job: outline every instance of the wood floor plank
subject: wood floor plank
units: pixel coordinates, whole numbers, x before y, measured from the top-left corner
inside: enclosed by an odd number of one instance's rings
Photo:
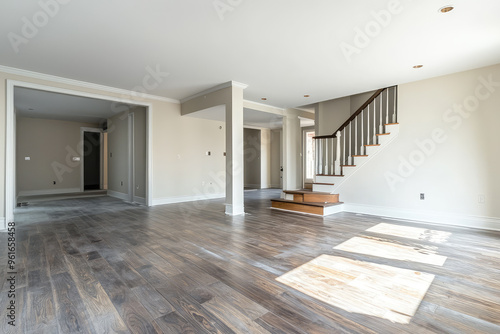
[[[69,273],[64,272],[64,273],[57,274],[52,277],[54,295],[55,295],[57,315],[58,320],[59,330],[62,333],[91,333],[95,332],[93,327],[86,312],[85,307],[82,301],[75,284]]]
[[[175,311],[168,314],[158,318],[155,321],[158,325],[161,330],[166,334],[195,334],[200,332],[195,329],[189,323],[176,312]]]
[[[16,209],[17,252],[16,256],[18,317],[21,325],[14,333],[207,333],[211,332],[328,333],[499,333],[500,303],[500,233],[448,226],[431,226],[427,224],[345,212],[326,217],[306,216],[271,210],[269,199],[279,196],[279,190],[245,191],[245,216],[228,216],[224,214],[223,199],[148,207],[131,205],[107,196],[38,202]],[[409,324],[394,323],[381,317],[365,315],[333,306],[281,283],[275,279],[324,254],[434,275],[434,280]],[[388,243],[404,249],[411,257],[401,258],[397,251],[380,252],[379,248],[366,254],[333,248],[353,238],[363,238],[375,244]],[[429,259],[427,253],[447,258],[441,265],[411,261],[416,247],[419,259]],[[6,284],[1,282],[0,308],[6,306]],[[0,247],[0,266],[6,263],[6,249]],[[13,332],[0,323],[0,332]],[[5,234],[0,233],[0,245],[5,241]],[[6,273],[0,271],[0,279],[5,280]],[[382,253],[396,256],[382,257]]]

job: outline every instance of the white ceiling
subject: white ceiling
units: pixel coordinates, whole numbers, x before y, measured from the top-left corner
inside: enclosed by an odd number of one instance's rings
[[[117,104],[116,102],[56,93],[25,88],[16,87],[14,91],[14,100],[17,116],[39,118],[52,119],[93,123],[99,123],[115,115],[117,110],[123,111],[123,104]]]
[[[260,102],[260,97],[267,97],[266,104],[282,107],[294,107],[398,84],[498,63],[500,59],[500,0],[453,0],[455,10],[444,15],[437,10],[449,2],[443,0],[400,0],[400,11],[390,17],[390,21],[372,36],[349,63],[341,50],[342,43],[354,44],[356,30],[377,25],[372,13],[386,10],[392,1],[384,0],[343,1],[339,0],[249,0],[245,1],[211,0],[163,0],[63,1],[51,16],[43,14],[42,2],[5,0],[0,3],[0,58],[0,64],[78,80],[131,90],[146,83],[148,93],[176,99],[182,99],[219,84],[232,80],[248,84],[244,99]],[[23,36],[23,31],[28,33],[16,53],[9,41],[14,35]],[[157,88],[148,77],[150,69],[158,69],[162,73]],[[27,31],[26,20],[38,23],[37,31]],[[227,11],[219,17],[215,4],[226,4]],[[411,68],[416,64],[425,64],[419,71]]]

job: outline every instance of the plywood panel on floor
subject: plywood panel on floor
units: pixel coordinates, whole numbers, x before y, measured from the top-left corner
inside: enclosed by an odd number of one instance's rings
[[[362,254],[404,261],[409,261],[442,266],[445,262],[447,258],[444,256],[436,254],[437,248],[432,246],[412,247],[395,243],[378,240],[366,237],[354,237],[335,247],[334,249],[360,254]]]
[[[280,282],[331,305],[352,312],[384,318],[393,322],[405,324],[409,323],[426,293],[434,278],[435,275],[383,265],[359,261],[324,254],[276,279]]]
[[[427,241],[435,243],[443,243],[447,241],[451,234],[450,232],[441,231],[429,229],[406,226],[385,223],[381,223],[377,225],[366,230],[369,232],[401,237],[417,240]]]

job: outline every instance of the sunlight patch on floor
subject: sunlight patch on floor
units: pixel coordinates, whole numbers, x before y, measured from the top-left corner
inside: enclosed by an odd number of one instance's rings
[[[434,275],[415,271],[328,255],[321,255],[313,260],[277,278],[276,280],[330,305],[341,308],[347,311],[383,318],[396,323],[408,324],[433,281]]]
[[[413,227],[390,224],[385,223],[381,223],[368,229],[365,231],[371,232],[412,239],[417,240],[427,241],[435,243],[442,243],[446,242],[451,234],[450,232],[439,231],[422,228]]]
[[[390,259],[416,262],[428,264],[442,266],[447,258],[447,257],[436,254],[437,248],[429,246],[412,247],[367,237],[354,237],[337,246],[333,249],[362,254]]]

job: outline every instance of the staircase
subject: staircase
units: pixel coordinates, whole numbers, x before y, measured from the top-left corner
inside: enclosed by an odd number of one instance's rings
[[[342,203],[339,199],[338,191],[341,185],[366,163],[374,157],[399,134],[399,123],[397,123],[397,86],[379,89],[331,135],[315,136],[315,160],[316,168],[314,182],[311,190],[283,190],[283,198],[271,200],[272,208],[324,216],[343,211]]]

